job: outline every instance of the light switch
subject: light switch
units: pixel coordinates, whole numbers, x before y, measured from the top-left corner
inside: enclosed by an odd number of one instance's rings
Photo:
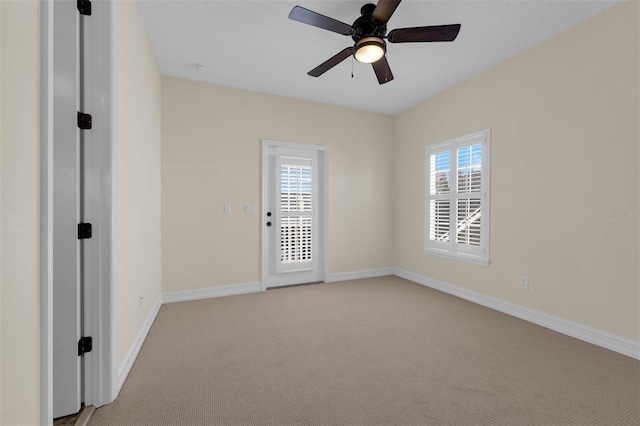
[[[231,211],[231,205],[226,203],[224,205],[224,212],[225,214],[229,214]]]
[[[244,207],[244,213],[247,214],[255,214],[255,205],[253,204],[245,204]]]

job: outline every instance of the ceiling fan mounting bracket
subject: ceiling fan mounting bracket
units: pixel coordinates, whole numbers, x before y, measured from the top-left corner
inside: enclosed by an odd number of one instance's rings
[[[361,16],[356,19],[351,27],[355,30],[351,36],[355,43],[367,37],[376,37],[381,39],[385,37],[387,30],[386,23],[377,22],[373,17],[373,13],[376,7],[375,4],[368,3],[361,7]]]
[[[372,3],[368,3],[364,5],[363,5],[360,12],[362,16],[363,15],[372,15],[376,7],[376,5]]]

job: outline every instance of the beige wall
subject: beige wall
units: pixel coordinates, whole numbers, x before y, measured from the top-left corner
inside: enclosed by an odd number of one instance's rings
[[[606,217],[605,211],[639,210],[639,55],[638,2],[626,2],[398,116],[395,122],[395,225],[394,266],[493,297],[537,310],[640,342],[639,245],[639,217]],[[491,189],[491,265],[483,267],[425,255],[423,251],[424,207],[424,146],[487,128],[492,128]],[[518,275],[530,276],[530,290],[526,293],[518,288]]]
[[[166,77],[162,78],[162,125],[163,139],[162,186],[163,292],[168,292],[260,281],[260,233],[261,139],[323,145],[329,146],[329,266],[331,274],[391,266],[391,155],[392,117]],[[243,213],[243,203],[255,203],[258,213],[249,215]],[[223,203],[232,204],[231,214],[223,214]],[[364,261],[357,259],[360,249],[367,253]]]
[[[26,424],[38,424],[40,412],[39,267],[39,77],[39,1],[0,1],[0,110],[0,157],[1,207],[0,213],[1,251],[1,314],[1,410],[0,425]]]
[[[161,108],[161,81],[159,72],[140,19],[136,3],[128,1],[118,1],[116,19],[117,43],[117,173],[117,323],[118,361],[120,365],[143,324],[160,297],[161,275],[160,184],[161,140],[160,114]]]
[[[1,377],[3,367],[2,358],[2,316],[3,318],[2,312],[3,310],[2,305],[2,246],[2,220],[1,216],[2,208],[2,123],[3,119],[2,110],[2,62],[2,52],[4,49],[2,42],[3,39],[2,34],[2,6],[0,3],[0,375]],[[2,395],[2,385],[0,382],[0,423],[2,423],[3,418],[2,413],[2,409],[4,402]]]

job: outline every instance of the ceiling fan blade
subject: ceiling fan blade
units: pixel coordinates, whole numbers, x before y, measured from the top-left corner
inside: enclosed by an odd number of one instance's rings
[[[350,35],[354,33],[354,29],[349,25],[347,24],[309,10],[300,6],[295,6],[291,11],[289,15],[289,19],[304,23],[341,34],[346,35]]]
[[[460,30],[461,26],[460,24],[453,24],[451,25],[429,26],[424,27],[406,28],[397,29],[393,30],[389,33],[387,38],[390,43],[425,42],[449,42],[455,40]]]
[[[388,82],[394,79],[393,75],[389,66],[386,56],[383,56],[379,61],[372,63],[373,68],[377,77],[379,84],[383,84]]]
[[[401,0],[379,0],[377,5],[373,13],[373,18],[378,21],[384,23],[388,22],[394,12],[398,6]]]
[[[353,47],[348,47],[343,50],[329,59],[312,70],[308,72],[308,75],[315,77],[318,77],[323,74],[327,71],[346,59],[353,54]]]

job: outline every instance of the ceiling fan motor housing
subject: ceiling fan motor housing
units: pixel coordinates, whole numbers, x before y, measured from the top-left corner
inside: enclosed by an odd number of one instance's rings
[[[380,23],[373,18],[373,13],[376,7],[376,4],[365,4],[361,9],[361,16],[355,20],[352,26],[355,31],[352,35],[352,39],[357,42],[364,38],[371,37],[376,37],[381,39],[385,37],[387,30],[386,23]]]

